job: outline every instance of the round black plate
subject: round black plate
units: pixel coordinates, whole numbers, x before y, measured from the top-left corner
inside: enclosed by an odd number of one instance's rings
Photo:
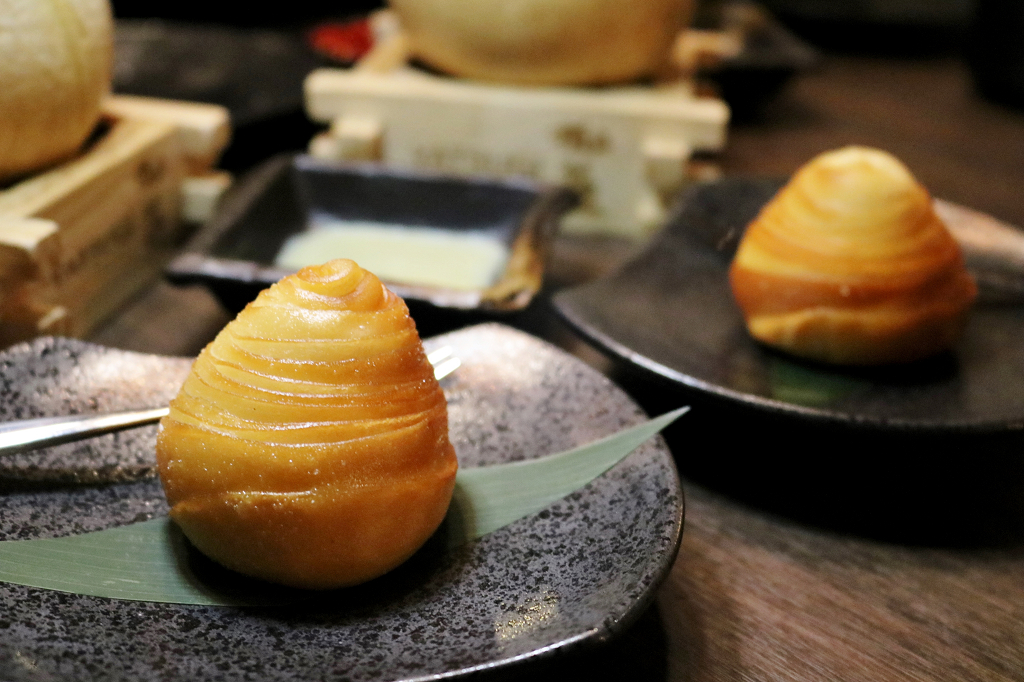
[[[866,369],[846,369],[810,363],[773,351],[750,339],[727,282],[727,269],[744,228],[781,185],[779,180],[730,179],[696,187],[685,195],[668,226],[649,249],[615,275],[560,293],[553,300],[559,313],[581,333],[610,354],[684,386],[777,415],[802,416],[816,421],[914,430],[1001,431],[1024,428],[1024,305],[979,303],[972,312],[967,328],[953,350],[920,362]]]
[[[652,438],[595,481],[544,510],[448,553],[435,540],[393,573],[355,588],[318,593],[313,599],[286,606],[239,608],[119,601],[0,583],[0,680],[347,680],[434,680],[494,669],[576,646],[602,642],[632,622],[647,605],[674,560],[682,529],[683,497],[672,458],[661,438]],[[472,327],[427,341],[428,348],[449,344],[464,364],[444,382],[452,440],[462,465],[475,466],[538,457],[595,440],[645,419],[638,407],[608,379],[571,356],[535,338],[500,324]],[[159,481],[139,465],[152,456],[153,426],[126,440],[128,432],[51,452],[37,452],[0,471],[0,540],[62,536],[115,526],[167,513]],[[17,418],[158,405],[171,399],[188,370],[188,361],[119,351],[77,341],[50,338],[15,347],[0,355],[5,380],[0,387],[0,415]],[[110,475],[99,485],[91,478],[55,476],[62,467],[81,468],[80,458]],[[117,462],[129,467],[114,477]]]

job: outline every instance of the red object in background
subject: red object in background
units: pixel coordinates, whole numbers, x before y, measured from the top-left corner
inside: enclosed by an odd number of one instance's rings
[[[348,63],[354,62],[369,51],[373,45],[374,39],[369,23],[366,19],[347,22],[330,22],[319,24],[308,32],[307,39],[312,48],[319,53],[332,59]]]

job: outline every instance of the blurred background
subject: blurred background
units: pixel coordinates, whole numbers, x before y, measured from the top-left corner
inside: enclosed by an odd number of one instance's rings
[[[702,0],[692,23],[697,28],[719,28],[737,20],[737,6],[771,19],[747,34],[742,52],[703,67],[701,80],[724,97],[733,110],[730,144],[716,160],[724,172],[789,173],[815,153],[848,142],[876,144],[902,157],[934,192],[955,200],[977,199],[972,205],[1018,225],[1024,223],[1024,207],[993,196],[984,186],[1019,180],[1019,146],[990,142],[1018,123],[1024,103],[1024,3],[999,0],[865,0],[837,3],[820,0],[765,0],[761,3]],[[348,65],[368,48],[365,35],[345,27],[384,4],[370,0],[331,2],[308,0],[241,10],[231,2],[117,0],[112,4],[117,18],[115,88],[118,92],[218,103],[230,108],[235,135],[220,165],[238,173],[279,151],[304,149],[317,129],[303,113],[302,78],[317,65]],[[969,190],[947,181],[962,172],[935,167],[927,149],[950,144],[963,146],[962,160],[987,156]],[[896,135],[883,131],[884,116],[933,121],[937,127],[927,131],[928,140],[917,138],[924,131],[912,124]]]

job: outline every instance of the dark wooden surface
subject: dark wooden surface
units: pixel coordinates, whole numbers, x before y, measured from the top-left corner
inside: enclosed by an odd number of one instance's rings
[[[616,378],[649,410],[693,400],[700,408],[667,435],[684,477],[688,503],[685,533],[679,557],[651,609],[619,637],[595,650],[533,663],[516,675],[547,679],[640,679],[685,681],[770,680],[1024,680],[1024,540],[1015,503],[1024,500],[1024,486],[1016,487],[1020,467],[997,468],[986,458],[993,447],[1011,462],[1024,457],[1024,438],[962,440],[946,444],[903,440],[888,453],[884,435],[859,441],[840,434],[791,433],[621,371],[569,333],[542,301],[513,321],[569,349]],[[954,58],[898,60],[827,56],[815,71],[796,79],[760,120],[734,126],[728,148],[718,159],[726,173],[786,176],[817,152],[851,143],[879,146],[899,155],[935,194],[1024,227],[1024,114],[998,108],[974,96],[964,67]],[[120,347],[162,353],[195,354],[229,318],[205,292],[159,285],[94,336],[97,341]],[[551,265],[555,287],[601,275],[629,256],[630,248],[614,243],[592,245],[562,240]],[[919,478],[904,471],[895,485],[889,464],[910,453],[920,462]],[[1005,504],[990,506],[996,478]]]
[[[732,127],[729,146],[720,159],[726,173],[787,176],[816,153],[847,144],[871,145],[890,151],[903,160],[933,195],[980,210],[1024,228],[1024,113],[996,106],[975,95],[966,66],[953,56],[914,60],[825,57],[817,69],[793,82],[780,99],[769,106],[761,120]]]

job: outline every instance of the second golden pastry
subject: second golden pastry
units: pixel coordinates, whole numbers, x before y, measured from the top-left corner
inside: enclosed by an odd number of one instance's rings
[[[958,336],[978,289],[964,265],[961,249],[934,211],[930,195],[901,161],[884,151],[862,147],[848,147],[819,155],[801,168],[749,225],[730,268],[730,283],[751,335],[760,341],[800,357],[836,364],[863,365],[913,361],[947,349]]]

